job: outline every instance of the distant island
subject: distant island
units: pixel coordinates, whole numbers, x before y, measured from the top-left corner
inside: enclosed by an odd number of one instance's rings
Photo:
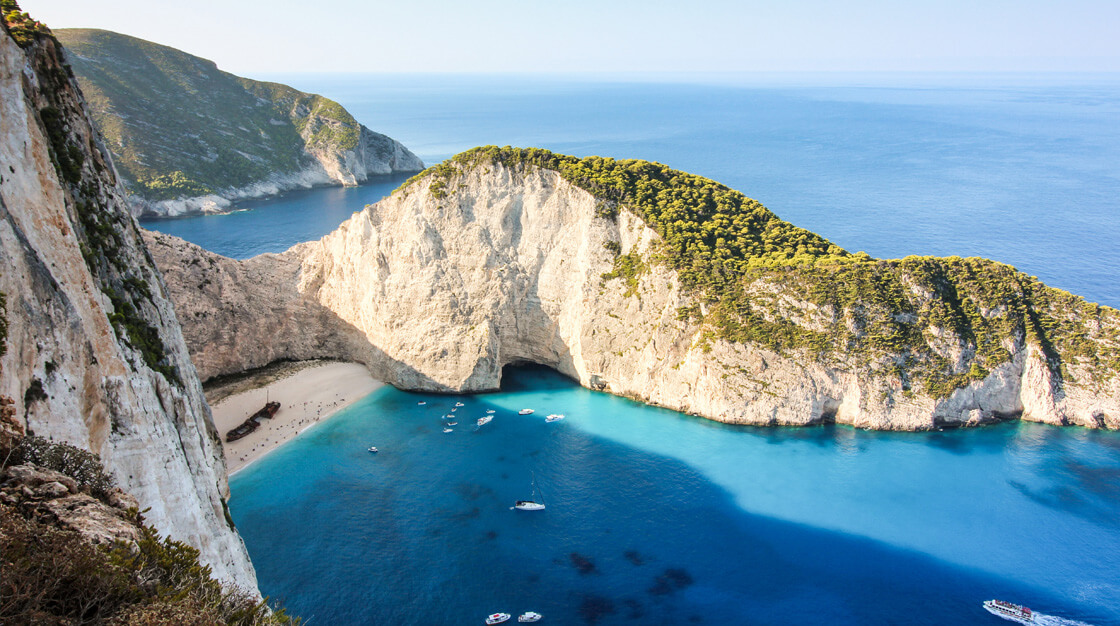
[[[66,57],[130,194],[134,214],[159,216],[224,211],[234,199],[271,195],[289,189],[334,184],[352,186],[366,181],[370,175],[421,171],[425,164],[403,145],[362,125],[337,102],[280,84],[247,79],[219,70],[214,62],[165,46],[110,31],[91,29],[60,29],[53,32],[66,49]]]

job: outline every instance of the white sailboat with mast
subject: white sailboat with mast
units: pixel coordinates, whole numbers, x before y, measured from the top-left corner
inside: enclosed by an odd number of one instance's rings
[[[546,508],[542,497],[538,497],[538,491],[535,482],[535,473],[532,480],[532,492],[529,500],[519,500],[515,502],[514,509],[528,511],[534,511],[543,510]],[[536,501],[539,499],[542,500],[541,502]]]

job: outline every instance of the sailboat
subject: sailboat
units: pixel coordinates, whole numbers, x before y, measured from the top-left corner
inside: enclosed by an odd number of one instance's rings
[[[514,508],[519,510],[530,511],[545,510],[545,503],[532,500],[519,500],[515,502]],[[535,475],[532,482],[532,492],[531,497],[535,498],[537,495],[537,489],[535,485]]]

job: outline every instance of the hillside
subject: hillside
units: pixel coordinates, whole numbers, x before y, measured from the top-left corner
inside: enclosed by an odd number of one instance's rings
[[[159,215],[224,209],[230,199],[274,193],[285,189],[327,184],[356,185],[371,175],[422,170],[424,164],[401,144],[361,125],[337,102],[275,83],[254,81],[219,70],[213,62],[168,47],[113,32],[93,29],[60,29],[54,33],[66,48],[68,59],[95,120],[140,211]]]
[[[147,234],[149,247],[168,282],[194,362],[204,379],[286,358],[348,358],[367,363],[374,375],[401,388],[453,392],[497,389],[505,364],[531,362],[547,365],[591,387],[727,422],[764,425],[800,425],[835,421],[868,428],[915,430],[984,423],[1011,418],[1095,427],[1120,428],[1120,313],[1052,288],[1008,266],[985,259],[915,257],[884,261],[841,249],[820,236],[783,221],[757,202],[718,183],[654,163],[557,155],[540,149],[477,148],[427,170],[318,241],[237,263],[167,236]],[[297,320],[303,339],[289,337],[288,320]]]

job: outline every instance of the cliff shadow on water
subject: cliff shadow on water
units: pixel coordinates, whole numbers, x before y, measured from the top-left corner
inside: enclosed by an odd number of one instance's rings
[[[1076,453],[1063,431],[1034,425],[942,433],[973,440],[977,455],[946,455],[922,433],[869,433],[841,427],[766,429],[720,425],[580,388],[541,365],[507,366],[501,392],[453,397],[384,388],[233,479],[232,513],[253,555],[265,594],[282,598],[295,614],[330,623],[407,623],[422,614],[428,624],[459,624],[496,611],[539,611],[551,622],[571,624],[694,623],[991,624],[979,603],[993,597],[1025,603],[1046,614],[1076,617],[1097,624],[1116,623],[1117,605],[1091,583],[1108,565],[1069,575],[1072,564],[1093,558],[1058,536],[1025,555],[1013,529],[986,528],[981,535],[951,532],[947,559],[922,536],[943,536],[970,515],[1020,521],[1036,539],[1050,510],[1040,509],[1005,483],[1018,476],[985,452],[991,441],[1033,449],[1035,438],[1058,433],[1056,447]],[[1047,454],[1021,479],[1033,489],[1089,494],[1095,483],[1082,486],[1050,471],[1072,460]],[[534,486],[548,509],[535,514],[509,510],[514,500],[527,497]],[[775,502],[795,502],[811,521],[773,512]],[[1032,567],[1010,566],[1023,561],[1065,570],[1066,579]],[[1056,526],[1083,529],[1094,523],[1061,516]],[[440,428],[453,407],[459,423],[450,434]],[[834,530],[837,520],[866,527],[857,533]],[[476,429],[473,418],[495,410],[493,421]],[[544,412],[566,413],[563,422],[544,424]],[[815,487],[823,483],[837,498],[823,500]],[[1072,459],[1092,467],[1111,466],[1083,456]],[[722,471],[745,481],[729,489]],[[946,497],[969,501],[959,512]],[[366,442],[375,442],[382,452],[370,456]],[[902,525],[903,539],[883,530]],[[532,416],[516,415],[523,406],[537,410]],[[843,466],[854,458],[861,472]],[[912,459],[925,457],[917,473]]]

